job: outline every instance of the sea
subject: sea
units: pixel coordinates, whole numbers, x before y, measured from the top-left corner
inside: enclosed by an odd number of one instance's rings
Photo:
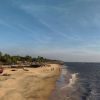
[[[62,72],[60,77],[57,81],[57,84],[55,90],[53,92],[51,98],[50,96],[50,100],[100,100],[100,63],[91,63],[75,62],[66,62],[62,67]]]

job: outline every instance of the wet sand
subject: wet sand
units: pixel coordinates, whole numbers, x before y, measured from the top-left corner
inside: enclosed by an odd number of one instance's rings
[[[0,79],[0,100],[48,100],[49,97],[55,88],[57,79],[59,78],[61,72],[60,67],[60,65],[54,64],[49,65],[51,66],[47,66],[39,68],[24,68],[27,69],[26,71],[22,69],[15,69],[15,71],[11,71],[13,70],[10,68],[5,69],[3,74],[8,74],[8,76],[2,76],[1,74]]]
[[[49,99],[50,100],[80,100],[78,96],[76,96],[76,95],[77,91],[76,93],[77,89],[76,91],[77,87],[76,88],[77,80],[77,73],[72,73],[68,70],[65,68],[66,69],[62,68],[62,72],[59,79],[58,78],[57,84],[55,89],[52,93]]]

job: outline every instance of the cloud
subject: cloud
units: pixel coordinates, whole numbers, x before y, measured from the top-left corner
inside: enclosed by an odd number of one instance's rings
[[[100,54],[100,45],[99,47],[100,42],[99,37],[100,39],[100,34],[99,36],[100,30],[100,16],[99,18],[100,12],[99,10],[100,6],[100,1],[98,0],[66,0],[68,1],[64,0],[63,1],[59,0],[57,1],[63,2],[58,4],[56,3],[48,4],[48,5],[42,2],[41,4],[41,2],[33,1],[33,2],[25,0],[25,1],[18,0],[13,0],[13,3],[15,7],[30,16],[34,19],[35,17],[41,26],[45,26],[43,28],[48,30],[48,32],[41,32],[40,28],[39,27],[37,31],[34,31],[33,29],[26,25],[18,23],[19,30],[20,29],[27,31],[29,36],[32,41],[31,40],[31,45],[34,41],[36,44],[36,48],[40,47],[38,48],[40,49],[30,49],[34,51],[34,55],[42,55],[50,57],[59,58],[70,61],[72,60],[73,61],[77,60],[78,61],[92,61],[99,60],[96,58],[99,58]],[[12,27],[14,26],[10,26],[6,23],[3,22],[1,23],[8,27]],[[29,49],[24,52],[29,52],[33,54]],[[21,49],[24,51],[24,50],[25,47]],[[51,1],[54,2],[56,1]],[[94,59],[93,57],[94,55]]]
[[[34,33],[34,31],[26,26],[22,24],[17,24],[17,26],[29,32],[30,33]]]
[[[0,19],[0,24],[7,27],[11,29],[18,29],[12,25],[11,24],[7,22],[2,19]]]
[[[62,37],[62,38],[66,40],[66,39],[73,40],[78,41],[76,40],[83,41],[83,40],[80,36],[75,33],[73,34],[74,33],[69,34],[65,32],[62,32],[58,29],[53,26],[55,25],[51,26],[53,25],[51,24],[39,15],[37,13],[41,12],[39,13],[43,12],[44,14],[46,10],[47,11],[50,9],[54,9],[56,12],[56,10],[61,11],[59,10],[63,11],[65,8],[56,7],[52,6],[41,5],[27,4],[23,5],[25,4],[21,4],[16,6],[20,7],[19,8],[25,11],[26,11],[26,13],[30,14],[38,19],[38,20],[41,24],[45,26],[49,29],[55,34],[57,34],[57,35]],[[72,30],[71,28],[70,30]]]

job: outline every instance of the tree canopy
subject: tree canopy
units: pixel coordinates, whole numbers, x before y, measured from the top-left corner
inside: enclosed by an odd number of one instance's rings
[[[6,53],[7,54],[3,54],[1,51],[0,54],[0,63],[7,64],[15,64],[19,61],[26,62],[24,61],[29,62],[39,62],[40,63],[45,61],[45,58],[39,56],[36,58],[35,56],[34,58],[28,55],[24,56],[20,56],[18,55],[12,56]]]
[[[7,54],[3,54],[1,51],[0,53],[0,66],[2,64],[4,65],[8,64],[6,65],[18,64],[18,62],[24,63],[27,62],[31,63],[35,62],[37,64],[44,64],[45,62],[48,63],[62,63],[62,61],[57,60],[53,60],[45,58],[40,56],[36,57],[32,57],[28,55],[24,56],[16,55],[12,55],[5,53]]]

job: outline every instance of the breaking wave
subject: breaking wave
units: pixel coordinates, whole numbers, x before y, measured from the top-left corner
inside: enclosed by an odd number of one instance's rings
[[[71,73],[67,68],[67,66],[63,66],[62,69],[62,73],[58,81],[57,82],[57,86],[55,90],[50,98],[50,100],[75,100],[74,97],[77,98],[73,95],[73,97],[72,94],[75,94],[73,93],[77,91],[74,90],[77,90],[76,87],[75,88],[78,79],[77,75],[78,77],[78,73]],[[74,99],[71,99],[72,98]]]

